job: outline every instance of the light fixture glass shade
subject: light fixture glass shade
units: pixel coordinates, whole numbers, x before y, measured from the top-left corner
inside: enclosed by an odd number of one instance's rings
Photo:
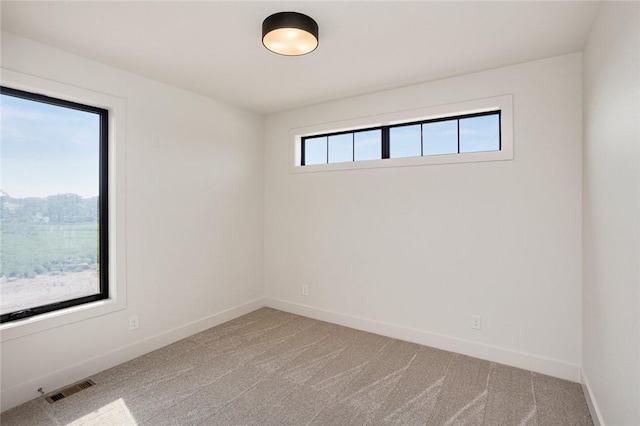
[[[272,15],[265,19],[262,27],[263,45],[269,50],[275,53],[288,56],[295,56],[307,54],[316,49],[318,45],[318,25],[313,19],[306,15],[295,12],[281,12]]]

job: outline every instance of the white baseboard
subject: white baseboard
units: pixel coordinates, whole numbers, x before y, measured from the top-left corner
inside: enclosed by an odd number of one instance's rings
[[[585,372],[581,368],[581,383],[584,395],[593,421],[595,426],[605,426],[600,410],[596,401],[591,387]]]
[[[37,388],[42,387],[47,393],[83,379],[106,369],[110,368],[199,332],[223,323],[258,309],[265,306],[264,299],[260,298],[249,302],[163,332],[134,343],[72,365],[2,391],[1,396],[1,412],[38,397]]]
[[[594,420],[604,425],[586,377],[580,367],[573,364],[507,349],[373,320],[326,310],[273,298],[260,298],[249,302],[163,332],[134,343],[72,365],[2,391],[1,398],[1,412],[38,397],[36,389],[42,387],[48,392],[78,381],[97,373],[202,331],[266,306],[292,313],[361,330],[504,364],[533,371],[568,380],[583,383],[586,398]]]
[[[273,298],[265,298],[264,301],[266,306],[288,312],[365,331],[466,355],[536,372],[576,382],[581,382],[581,369],[578,365],[499,347],[420,330],[327,310]]]

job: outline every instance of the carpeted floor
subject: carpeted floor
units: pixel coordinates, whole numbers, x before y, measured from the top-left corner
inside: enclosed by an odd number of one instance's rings
[[[264,308],[90,377],[97,385],[52,404],[41,398],[2,413],[1,425],[125,425],[130,424],[155,425],[326,425],[400,424],[405,425],[588,425],[592,423],[580,385],[566,381],[494,363],[355,330],[271,309]]]

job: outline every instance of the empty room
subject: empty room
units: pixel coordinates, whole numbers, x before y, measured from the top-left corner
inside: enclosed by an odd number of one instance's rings
[[[0,53],[0,373],[1,425],[640,425],[640,2],[594,1],[433,2],[425,1],[2,1]]]

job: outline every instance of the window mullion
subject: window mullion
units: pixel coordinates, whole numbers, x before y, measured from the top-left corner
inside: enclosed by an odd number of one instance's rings
[[[457,152],[459,155],[460,151],[460,121],[458,118],[457,123]]]
[[[352,161],[355,161],[355,132],[353,132],[352,135]]]
[[[390,158],[390,139],[389,141],[390,130],[389,126],[383,126],[381,129],[381,134],[382,142],[381,140],[382,150],[382,159],[386,159]]]
[[[329,138],[327,135],[326,140],[326,163],[329,164]]]
[[[498,111],[498,150],[501,151],[502,149],[502,111]]]

